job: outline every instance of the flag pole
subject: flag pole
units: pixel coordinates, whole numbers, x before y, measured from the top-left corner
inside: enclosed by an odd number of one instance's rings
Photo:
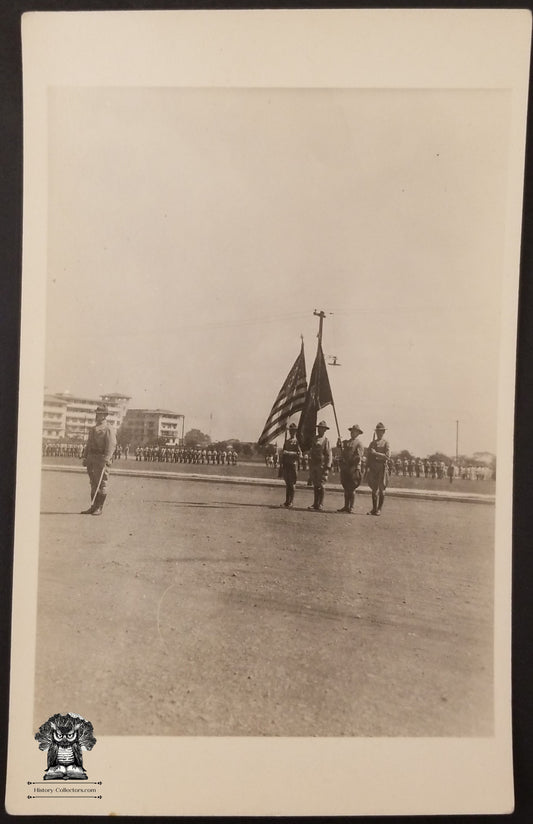
[[[323,310],[318,311],[314,310],[313,314],[319,318],[318,344],[319,349],[322,353],[323,321],[325,317],[325,314]],[[341,438],[335,405],[332,395],[332,404],[336,426],[339,440]],[[320,385],[320,362],[319,360],[318,369],[318,385]]]
[[[338,436],[339,439],[341,439],[340,431],[338,422],[337,415],[334,402],[332,402],[332,404],[335,420]]]

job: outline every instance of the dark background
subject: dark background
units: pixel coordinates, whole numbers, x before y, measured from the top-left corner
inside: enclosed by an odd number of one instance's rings
[[[7,746],[13,531],[16,465],[22,223],[22,88],[20,18],[25,11],[84,11],[200,8],[451,8],[532,8],[531,4],[479,2],[460,3],[331,3],[204,3],[149,2],[89,0],[0,0],[0,248],[1,254],[0,287],[0,439],[1,446],[0,477],[0,732],[0,820],[29,822],[47,820],[39,816],[7,816],[3,808]],[[510,816],[442,816],[446,822],[487,822],[498,820],[533,823],[533,769],[532,762],[533,714],[531,666],[533,658],[533,532],[530,485],[533,478],[533,310],[533,194],[532,95],[530,89],[521,264],[516,393],[513,548],[513,724],[516,809]],[[357,818],[362,822],[426,822],[434,817]],[[86,821],[91,816],[65,817],[60,820]],[[121,820],[147,821],[136,817]]]

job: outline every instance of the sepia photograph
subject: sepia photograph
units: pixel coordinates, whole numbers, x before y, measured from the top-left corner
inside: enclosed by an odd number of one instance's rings
[[[28,96],[48,26],[28,20],[27,139],[41,139],[26,159],[25,245],[21,414],[27,437],[19,448],[18,523],[27,519],[28,538],[14,549],[31,566],[34,663],[24,704],[34,767],[30,778],[54,805],[60,787],[79,794],[105,775],[100,806],[112,795],[104,748],[139,738],[165,762],[171,745],[179,748],[178,763],[203,742],[214,762],[226,746],[229,764],[246,762],[252,746],[265,777],[274,746],[283,750],[278,765],[305,751],[314,764],[298,791],[333,750],[349,775],[355,763],[347,753],[384,752],[397,771],[382,802],[332,802],[327,793],[315,814],[471,812],[493,768],[503,791],[492,812],[512,809],[510,738],[510,542],[512,406],[529,28],[528,15],[495,16],[506,50],[517,28],[523,40],[515,83],[486,80],[415,77],[413,70],[370,81],[339,65],[321,75],[297,59],[295,73],[249,72],[249,32],[263,31],[268,66],[281,17],[240,15],[181,13],[149,19],[165,54],[165,22],[178,39],[206,39],[204,57],[236,37],[234,73],[212,65],[173,68],[166,81],[104,70],[83,53],[81,76],[61,74],[55,63],[32,104]],[[428,762],[428,770],[480,746],[492,767],[472,783],[472,799],[407,798],[394,808],[402,752]],[[253,800],[192,799],[147,810],[167,814],[314,814],[304,803],[278,800],[268,782]],[[332,45],[347,47],[341,29],[363,20],[353,12],[337,17]],[[58,38],[71,26],[71,15],[44,16]],[[332,17],[303,14],[311,40]],[[290,18],[286,34],[301,32],[302,12]],[[61,799],[69,815],[90,801]],[[409,17],[406,37],[415,37],[419,20]],[[99,26],[88,24],[87,55]],[[138,814],[130,798],[118,812]],[[15,574],[14,609],[21,602]]]
[[[106,735],[131,735],[145,722],[154,735],[485,735],[493,733],[493,614],[497,391],[509,94],[503,91],[59,89],[49,90],[48,236],[42,498],[38,605],[35,721],[48,717],[51,699],[81,706]],[[79,675],[76,690],[59,676],[65,666]],[[72,590],[80,594],[65,617]]]

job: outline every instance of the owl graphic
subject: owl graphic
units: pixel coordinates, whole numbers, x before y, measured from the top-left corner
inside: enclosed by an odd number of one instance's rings
[[[96,742],[93,732],[93,727],[91,723],[80,716],[72,713],[52,715],[41,727],[35,735],[35,739],[39,742],[39,750],[47,751],[47,770],[43,776],[44,780],[87,780],[87,775],[83,766],[82,749],[91,750]]]

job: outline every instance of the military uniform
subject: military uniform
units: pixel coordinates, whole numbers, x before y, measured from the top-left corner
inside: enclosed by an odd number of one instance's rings
[[[325,486],[332,463],[332,451],[328,439],[324,433],[329,428],[324,420],[317,424],[319,432],[315,436],[309,453],[310,475],[310,479],[314,489],[314,503],[308,509],[318,511],[322,509],[325,490]]]
[[[95,426],[90,429],[86,446],[84,452],[83,462],[86,467],[89,476],[91,492],[91,505],[89,509],[85,510],[82,514],[100,515],[107,495],[109,474],[108,470],[116,447],[116,436],[114,427],[105,420],[108,413],[107,407],[99,406],[96,411],[97,421]]]
[[[297,479],[297,472],[299,461],[301,460],[302,454],[298,441],[295,434],[297,429],[296,423],[289,426],[290,435],[286,440],[283,446],[281,454],[281,477],[284,479],[286,487],[286,498],[285,503],[280,505],[288,508],[292,507]]]
[[[355,491],[361,483],[362,476],[361,471],[361,465],[364,452],[364,448],[358,436],[364,433],[357,424],[349,429],[351,438],[338,444],[341,448],[340,465],[341,484],[344,490],[344,506],[338,512],[352,513],[355,502]]]
[[[388,461],[390,458],[390,446],[387,440],[383,437],[386,430],[382,423],[378,423],[375,429],[376,436],[369,446],[368,451],[367,463],[368,467],[367,472],[367,481],[372,493],[372,499],[373,505],[372,510],[367,514],[380,515],[384,500],[385,492],[388,482]]]

